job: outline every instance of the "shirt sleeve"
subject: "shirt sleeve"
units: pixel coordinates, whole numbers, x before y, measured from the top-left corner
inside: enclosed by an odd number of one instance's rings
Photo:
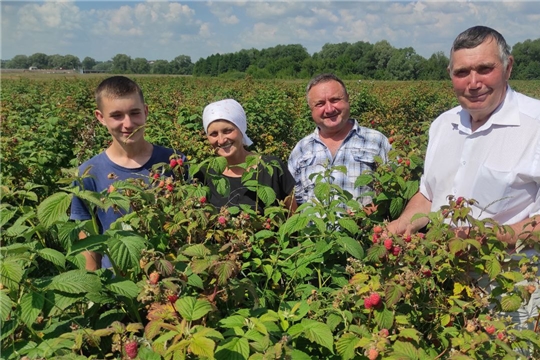
[[[83,200],[82,200],[76,196],[73,196],[71,203],[70,219],[73,220],[87,220],[91,219],[91,215],[86,205]],[[78,186],[78,184],[74,182],[73,186]],[[86,185],[85,183],[85,187],[86,189]]]
[[[294,182],[294,194],[297,204],[299,205],[303,203],[303,199],[302,195],[303,191],[300,179],[297,175],[297,171],[299,152],[296,146],[291,153],[289,157],[287,166],[292,177]]]

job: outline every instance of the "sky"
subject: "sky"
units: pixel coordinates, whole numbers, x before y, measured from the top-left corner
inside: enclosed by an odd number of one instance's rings
[[[117,54],[125,54],[133,58],[141,57],[150,60],[171,60],[180,55],[190,56],[193,62],[217,53],[223,54],[254,48],[259,50],[279,45],[302,44],[310,54],[320,51],[324,44],[362,41],[371,43],[386,40],[395,48],[411,47],[420,55],[428,59],[433,53],[443,51],[447,56],[453,39],[462,31],[474,25],[487,25],[499,31],[511,46],[518,42],[540,38],[540,0],[518,1],[472,1],[468,0],[438,1],[278,1],[170,1],[160,0],[138,1],[1,1],[0,58],[6,60],[18,55],[31,55],[39,52],[47,54],[74,55],[82,59],[88,55],[98,61],[108,61]]]

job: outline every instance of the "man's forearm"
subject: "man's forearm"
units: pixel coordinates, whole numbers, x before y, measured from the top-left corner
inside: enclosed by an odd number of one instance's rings
[[[93,271],[97,270],[101,268],[101,262],[102,258],[101,254],[98,253],[93,251],[83,251],[82,254],[85,257],[86,261],[86,270],[91,271]],[[84,240],[87,236],[85,232],[81,231],[79,234],[79,238],[80,240]]]
[[[421,229],[428,224],[429,221],[427,217],[422,217],[412,221],[412,218],[417,214],[428,214],[431,209],[431,202],[419,192],[413,196],[399,218],[389,223],[387,228],[389,233],[404,234],[408,234],[413,233]]]
[[[524,240],[531,239],[536,242],[539,242],[540,240],[538,235],[530,234],[533,232],[540,232],[540,216],[538,215],[526,219],[510,226],[513,230],[513,234],[509,232],[499,232],[496,237],[501,241],[506,243],[512,247],[514,247],[519,240]]]

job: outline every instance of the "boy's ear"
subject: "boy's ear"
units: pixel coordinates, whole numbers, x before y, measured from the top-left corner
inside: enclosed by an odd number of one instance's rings
[[[102,125],[105,125],[104,118],[102,112],[98,109],[97,108],[94,112],[94,114],[95,116]]]
[[[147,117],[149,113],[148,105],[146,104],[144,105],[145,117]]]

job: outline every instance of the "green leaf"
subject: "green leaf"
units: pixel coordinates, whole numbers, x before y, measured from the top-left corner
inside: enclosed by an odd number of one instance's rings
[[[390,209],[390,214],[392,218],[398,218],[399,216],[402,212],[404,206],[404,202],[402,198],[398,197],[396,197],[391,200],[389,211]]]
[[[407,328],[403,328],[405,329],[401,329],[398,336],[406,339],[412,339],[418,342],[420,339],[419,332],[415,329]]]
[[[305,229],[309,223],[309,219],[305,215],[301,214],[294,214],[280,227],[279,231],[282,236],[289,235],[297,231]]]
[[[486,264],[486,270],[491,279],[493,279],[502,272],[502,267],[499,261],[494,258],[491,258],[493,259],[487,261]]]
[[[98,276],[92,273],[88,273],[83,270],[72,270],[53,277],[51,283],[47,287],[48,290],[58,290],[70,294],[77,294],[89,292],[99,292],[101,288],[101,283]]]
[[[375,245],[370,248],[366,256],[366,260],[370,261],[371,262],[376,262],[385,255],[387,251],[385,247],[384,246],[379,244],[380,245]]]
[[[352,238],[348,237],[339,237],[336,242],[348,253],[355,258],[361,260],[364,256],[364,252],[362,247],[358,241]]]
[[[210,254],[210,250],[205,246],[202,244],[195,244],[183,250],[182,253],[187,256],[195,257],[199,257],[202,258],[209,254]]]
[[[44,259],[49,261],[58,266],[62,268],[65,268],[65,263],[66,259],[64,255],[60,252],[56,250],[49,248],[43,248],[45,249],[40,249],[37,253],[38,255]]]
[[[313,357],[310,356],[304,352],[297,349],[295,349],[290,352],[290,359],[293,360],[313,360]]]
[[[339,226],[346,230],[351,234],[353,235],[358,233],[359,229],[359,228],[355,221],[351,219],[347,218],[339,218],[338,221]]]
[[[188,348],[195,356],[202,357],[213,358],[215,345],[214,341],[208,338],[204,337],[193,337]]]
[[[266,207],[267,207],[273,204],[276,200],[276,194],[274,190],[269,186],[258,185],[257,190],[257,197],[263,201]]]
[[[197,299],[194,297],[184,297],[176,301],[176,307],[182,317],[188,321],[198,320],[213,310],[211,303],[205,299]]]
[[[225,285],[234,273],[235,270],[237,266],[235,262],[231,260],[227,260],[218,264],[214,267],[214,272],[218,277],[218,284],[221,285]]]
[[[373,180],[373,179],[372,175],[368,174],[361,174],[356,180],[354,185],[355,189],[357,187],[366,186],[370,184]]]
[[[12,305],[12,301],[4,290],[0,290],[0,320],[3,322],[7,320],[10,317]]]
[[[403,196],[406,200],[410,200],[418,191],[419,187],[419,183],[418,180],[413,180],[415,181],[407,181],[405,191],[403,192]]]
[[[329,195],[331,186],[328,183],[324,182],[317,182],[313,190],[316,197],[319,201],[324,202],[326,201]]]
[[[29,327],[31,328],[34,322],[43,308],[44,302],[44,298],[42,294],[32,291],[28,293],[26,293],[21,297],[20,304],[20,311],[21,309],[20,317],[23,322]]]
[[[59,192],[52,195],[45,199],[37,208],[37,215],[40,222],[47,228],[51,227],[55,223],[59,221],[67,220],[67,211],[71,203],[72,194],[63,192]]]
[[[522,301],[521,297],[517,294],[512,294],[504,296],[503,296],[501,300],[501,305],[502,311],[508,312],[512,312],[516,311],[520,308]]]
[[[345,360],[352,359],[356,354],[356,349],[359,345],[359,338],[354,334],[350,333],[346,333],[337,341],[336,346],[337,351],[340,356]]]
[[[398,356],[399,359],[408,360],[406,359],[415,360],[419,359],[419,355],[418,351],[414,346],[414,345],[408,342],[396,341],[393,346],[393,350],[394,350],[391,354],[391,355]]]
[[[333,337],[332,333],[330,329],[326,324],[316,321],[308,319],[303,319],[301,323],[303,327],[303,333],[306,338],[313,342],[326,348],[333,353]]]
[[[228,339],[219,346],[215,354],[215,360],[246,360],[249,356],[250,352],[248,339],[244,338],[234,337]]]
[[[201,277],[194,273],[191,273],[188,277],[187,283],[190,285],[204,290],[204,284],[202,279],[201,278]]]
[[[119,278],[111,279],[105,287],[114,293],[131,299],[135,299],[139,292],[139,287],[132,281]]]
[[[12,209],[8,209],[6,205],[8,204],[1,204],[0,215],[0,227],[5,227],[6,223],[10,221],[17,212],[17,208]]]
[[[391,307],[398,303],[405,294],[406,290],[403,286],[402,286],[394,284],[388,286],[385,288],[385,292],[386,306]]]
[[[393,312],[385,308],[381,310],[377,310],[374,312],[375,318],[375,320],[380,328],[382,329],[383,328],[390,329],[393,325],[394,320],[394,316]]]
[[[144,239],[140,236],[126,231],[107,231],[106,234],[112,233],[113,236],[107,241],[110,257],[117,266],[123,271],[127,271],[134,268],[139,269],[139,260],[141,256],[141,252],[146,246]]]
[[[23,269],[20,263],[13,259],[7,258],[0,261],[0,281],[4,286],[12,291],[18,289],[23,276]]]
[[[239,327],[241,328],[247,324],[246,322],[246,318],[240,315],[233,315],[226,318],[220,320],[219,323],[222,327],[227,328]]]

